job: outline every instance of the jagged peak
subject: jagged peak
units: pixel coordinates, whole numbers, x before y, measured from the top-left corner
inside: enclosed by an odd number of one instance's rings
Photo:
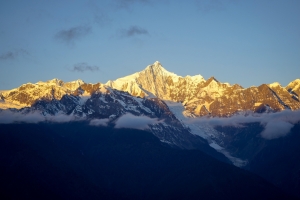
[[[149,65],[145,68],[145,70],[150,68],[154,69],[158,69],[165,70],[159,61],[155,61],[153,64]]]
[[[274,88],[280,86],[278,87],[282,87],[280,83],[279,82],[275,82],[267,85],[271,88]]]
[[[79,86],[85,83],[83,80],[79,79],[73,81],[67,82],[65,82],[57,78],[55,78],[44,82],[42,81],[37,82],[36,84],[39,85],[54,85],[63,87],[65,85],[74,85],[74,84]]]
[[[58,82],[63,81],[57,78],[54,78],[45,82]]]
[[[206,81],[208,84],[214,81],[218,83],[220,82],[213,76],[211,77]]]
[[[119,78],[114,81],[110,80],[104,85],[108,85],[108,86],[120,88],[122,84],[130,82],[135,82],[136,78],[143,74],[146,75],[151,75],[168,77],[169,75],[176,83],[181,77],[182,79],[183,77],[176,74],[165,69],[159,61],[155,61],[153,64],[149,65],[143,70],[127,76],[120,78]],[[192,76],[188,75],[185,77],[183,78],[187,78],[191,79],[193,82],[197,83],[204,82],[205,80],[199,73],[198,75]]]
[[[40,81],[35,84],[41,85],[45,84],[56,85],[61,86],[65,83],[61,80],[56,78],[49,80],[45,82],[41,81]]]
[[[76,79],[78,80],[70,81],[71,82],[83,82],[83,83],[85,82],[81,79]]]
[[[23,84],[19,87],[23,86],[30,85],[34,84],[30,82],[29,82],[27,83]]]
[[[161,74],[165,76],[169,76],[179,78],[177,77],[182,77],[178,75],[165,69],[158,60],[151,65],[149,65],[142,71],[138,73],[147,73],[151,72],[149,73]]]
[[[289,86],[293,85],[294,86],[299,84],[300,86],[300,79],[296,79],[294,80],[287,85]]]
[[[266,84],[262,84],[257,87],[259,89],[270,89],[270,87]]]
[[[241,85],[237,84],[234,84],[233,86],[232,84],[232,88],[237,89],[244,89]]]
[[[202,87],[206,87],[210,85],[219,85],[220,84],[219,81],[212,76],[213,77],[210,77],[207,81],[202,84]]]
[[[203,77],[203,75],[202,77],[199,73],[198,75],[192,76],[188,75],[185,77],[183,77],[189,79],[196,84],[198,83],[205,82],[205,79]]]
[[[160,65],[161,67],[161,63],[159,61],[155,61],[153,65]]]
[[[81,85],[85,83],[83,80],[79,79],[72,81],[66,83],[73,84],[77,84]]]

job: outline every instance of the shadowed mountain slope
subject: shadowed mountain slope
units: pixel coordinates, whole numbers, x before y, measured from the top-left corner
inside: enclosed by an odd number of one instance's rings
[[[236,167],[218,161],[198,150],[183,150],[171,148],[160,141],[149,132],[134,130],[93,127],[83,123],[51,124],[41,123],[39,124],[16,124],[0,125],[0,153],[1,197],[15,199],[31,199],[35,198],[50,199],[97,199],[101,198],[110,199],[222,199],[286,199],[291,197],[287,196],[274,186],[257,176]]]

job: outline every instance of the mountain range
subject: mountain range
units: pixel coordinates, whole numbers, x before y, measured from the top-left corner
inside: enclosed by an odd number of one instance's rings
[[[286,87],[282,87],[279,83],[263,84],[257,87],[244,88],[237,84],[231,85],[228,83],[221,83],[216,78],[212,77],[206,80],[200,75],[181,77],[164,69],[157,60],[153,65],[149,65],[142,71],[113,81],[109,81],[105,84],[100,83],[92,84],[88,84],[80,80],[65,83],[61,80],[55,79],[45,82],[39,82],[35,84],[27,83],[15,89],[1,92],[0,97],[5,102],[0,104],[0,108],[20,108],[33,105],[37,100],[44,99],[50,100],[55,99],[59,100],[66,94],[78,96],[90,95],[96,91],[101,91],[101,88],[110,88],[126,92],[135,97],[146,97],[151,98],[155,97],[164,100],[168,100],[176,102],[180,102],[184,105],[186,113],[198,116],[204,116],[208,115],[215,116],[230,116],[238,112],[243,111],[263,112],[268,111],[281,111],[285,109],[298,110],[300,107],[299,97],[300,93],[300,78],[289,83]]]
[[[289,194],[300,197],[300,187],[299,162],[300,154],[298,150],[300,115],[299,109],[300,79],[296,79],[283,88],[279,83],[263,84],[257,87],[244,88],[237,84],[221,83],[214,76],[206,80],[200,75],[182,77],[164,69],[160,63],[157,61],[140,72],[105,83],[86,83],[81,80],[66,82],[58,79],[54,79],[44,82],[28,83],[12,90],[0,91],[0,124],[12,124],[16,127],[20,127],[24,123],[44,124],[71,123],[85,124],[85,127],[96,127],[102,130],[106,127],[110,130],[136,129],[150,133],[156,137],[163,144],[175,149],[200,151],[211,157],[227,164],[231,164],[257,174],[269,181]],[[9,132],[12,127],[2,125],[1,129]],[[281,156],[276,157],[270,152],[276,152]],[[30,131],[29,126],[25,126],[26,130]],[[62,134],[55,128],[55,133]],[[278,163],[274,167],[273,163]]]

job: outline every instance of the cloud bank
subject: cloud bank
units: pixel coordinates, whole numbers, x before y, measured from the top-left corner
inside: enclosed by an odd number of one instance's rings
[[[266,124],[265,127],[264,131],[261,134],[262,137],[266,139],[273,139],[281,137],[283,137],[288,134],[291,129],[294,125],[290,123],[283,121],[279,121],[275,120],[277,121],[271,121]]]
[[[191,124],[201,124],[213,126],[228,126],[243,127],[243,124],[257,122],[264,126],[264,130],[261,134],[262,137],[266,139],[273,139],[283,137],[288,134],[291,129],[294,125],[292,125],[300,121],[300,110],[293,111],[289,110],[285,110],[281,112],[272,113],[268,113],[253,115],[244,116],[242,115],[237,115],[227,118],[218,118],[220,117],[212,118],[197,118],[187,119],[184,123]]]
[[[116,122],[115,128],[128,128],[144,130],[149,128],[149,124],[156,124],[161,122],[156,118],[152,118],[145,116],[136,116],[129,113],[122,115]]]
[[[23,114],[19,112],[13,112],[9,110],[2,110],[0,113],[0,124],[21,123],[19,122],[26,123],[37,123],[46,121],[50,122],[63,123],[73,121],[75,121],[84,120],[72,115],[66,115],[62,113],[59,113],[53,116],[45,116],[43,115],[39,112],[32,112],[25,114]]]
[[[86,118],[82,118],[72,115],[68,115],[61,113],[54,115],[49,115],[45,116],[38,112],[32,112],[25,114],[18,112],[14,112],[10,110],[0,110],[0,124],[23,123],[32,123],[47,122],[64,123],[74,121],[88,120]],[[127,113],[117,119],[115,123],[115,128],[128,128],[144,130],[149,128],[149,124],[156,124],[161,122],[156,118],[152,118],[145,116],[137,116]],[[110,119],[105,118],[103,119],[94,119],[90,120],[89,125],[94,126],[107,126]]]
[[[256,115],[247,115],[249,116],[238,115],[228,118],[187,118],[183,123],[190,124],[199,124],[212,126],[228,126],[243,127],[247,123],[251,123],[258,122],[264,126],[264,130],[261,132],[261,136],[266,139],[274,139],[286,136],[290,131],[293,128],[294,124],[300,122],[300,110],[294,111],[288,110],[283,111],[275,113],[267,113]],[[53,116],[47,115],[46,117],[39,112],[32,112],[25,114],[20,113],[22,112],[14,112],[10,110],[0,110],[0,124],[18,123],[22,122],[24,123],[28,123],[51,122],[62,123],[74,121],[86,120],[86,118],[82,118],[72,115],[68,115],[61,113],[59,113]],[[150,124],[157,124],[161,122],[156,118],[152,118],[145,116],[137,116],[127,113],[118,118],[115,123],[115,128],[123,128],[142,129],[140,130],[148,129]],[[89,125],[94,126],[107,126],[109,119],[105,118],[106,119],[94,119],[90,121]]]

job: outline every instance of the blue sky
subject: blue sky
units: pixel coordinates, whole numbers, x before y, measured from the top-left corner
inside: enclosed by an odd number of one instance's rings
[[[266,83],[279,82],[284,86],[293,80],[300,77],[300,0],[189,0],[185,1],[177,0],[94,0],[78,1],[66,0],[62,1],[30,0],[0,0],[0,89],[12,89],[24,83],[42,81],[57,78],[67,81],[79,79],[92,83],[100,82],[104,83],[144,69],[148,65],[158,60],[167,70],[182,76],[200,74],[206,79],[213,76],[221,82],[238,83],[245,87]]]

